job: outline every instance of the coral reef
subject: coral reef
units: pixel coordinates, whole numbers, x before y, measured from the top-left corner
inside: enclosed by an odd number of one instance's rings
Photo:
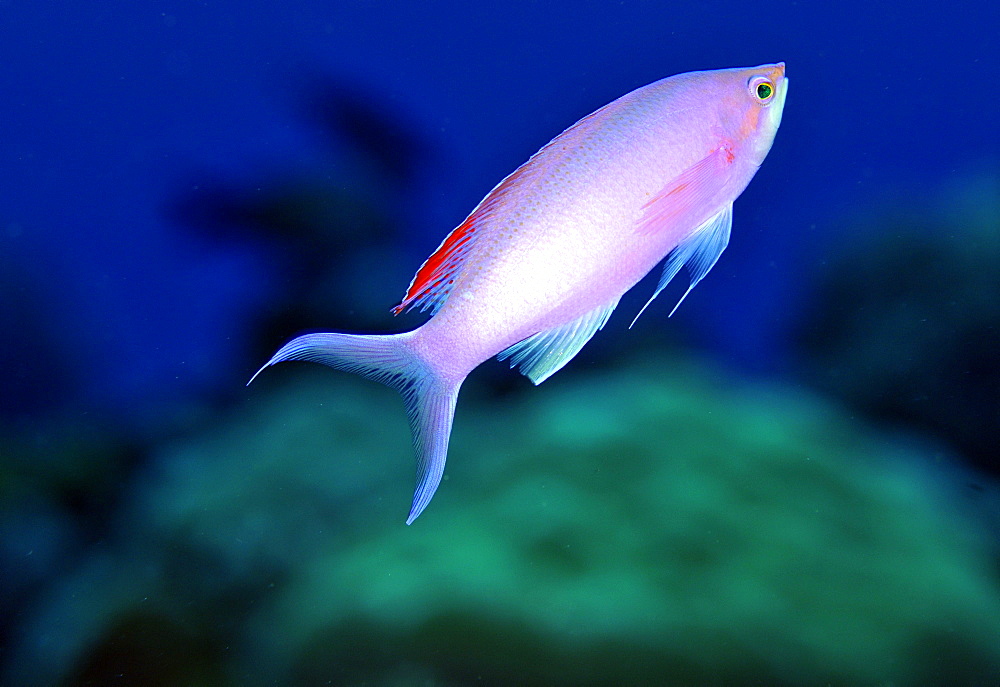
[[[119,517],[117,538],[107,542],[33,609],[12,651],[8,680],[99,684],[119,676],[132,684],[890,684],[983,684],[1000,675],[1000,582],[990,541],[950,487],[951,474],[920,459],[937,451],[861,425],[836,406],[795,388],[736,380],[698,363],[659,360],[555,378],[534,393],[487,400],[467,393],[459,408],[447,481],[426,515],[410,528],[402,525],[413,479],[406,422],[395,392],[320,368],[283,369],[283,380],[270,378],[225,425],[166,447],[133,487],[134,499]]]

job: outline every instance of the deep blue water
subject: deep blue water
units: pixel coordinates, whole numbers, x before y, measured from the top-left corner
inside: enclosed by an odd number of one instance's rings
[[[422,142],[408,187],[389,194],[392,216],[403,225],[405,257],[389,269],[341,274],[342,288],[375,293],[365,306],[383,312],[396,303],[417,264],[501,177],[575,119],[636,86],[682,71],[786,60],[791,84],[784,122],[770,157],[736,207],[733,242],[712,274],[670,324],[662,307],[650,312],[642,326],[689,328],[699,345],[738,366],[781,368],[787,329],[827,247],[857,212],[875,203],[910,206],[952,179],[997,166],[1000,146],[993,87],[1000,77],[997,10],[984,4],[979,12],[941,12],[939,3],[841,3],[822,9],[807,3],[515,3],[500,11],[466,3],[254,2],[124,4],[102,7],[71,3],[52,15],[38,3],[5,3],[1,8],[3,65],[2,210],[4,268],[18,270],[5,299],[30,298],[34,337],[45,337],[48,354],[67,361],[58,376],[74,392],[64,399],[129,408],[150,398],[180,397],[223,385],[248,373],[247,317],[265,306],[275,285],[267,247],[205,242],[183,228],[168,210],[194,188],[219,179],[249,190],[278,179],[312,177],[335,185],[358,184],[343,150],[327,144],[303,110],[304,93],[317,75],[358,91]],[[13,335],[3,337],[5,359],[29,362],[38,343]],[[49,387],[48,368],[20,365],[20,393]]]

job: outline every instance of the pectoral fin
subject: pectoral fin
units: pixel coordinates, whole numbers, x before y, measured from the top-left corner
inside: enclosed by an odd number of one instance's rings
[[[725,186],[728,168],[735,160],[729,144],[721,143],[718,148],[690,167],[668,183],[644,205],[642,215],[637,228],[640,233],[649,235],[670,231],[685,230],[702,220],[712,208],[718,207],[720,203],[718,196]]]

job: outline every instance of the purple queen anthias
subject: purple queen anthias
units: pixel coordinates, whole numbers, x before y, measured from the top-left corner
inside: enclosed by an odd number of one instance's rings
[[[428,505],[442,478],[458,392],[468,373],[492,356],[508,359],[537,385],[565,366],[609,319],[621,296],[666,257],[664,271],[650,302],[685,265],[691,278],[688,293],[713,266],[729,241],[733,202],[747,186],[768,153],[781,120],[787,89],[784,62],[753,67],[682,73],[639,88],[587,116],[563,132],[497,185],[420,267],[395,313],[412,308],[431,311],[431,319],[413,331],[390,335],[308,334],[289,341],[260,369],[287,360],[309,360],[356,373],[399,389],[405,399],[417,456],[417,484],[407,523],[412,523]]]

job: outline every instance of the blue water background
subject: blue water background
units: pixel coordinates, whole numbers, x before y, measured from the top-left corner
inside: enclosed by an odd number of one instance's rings
[[[791,84],[784,123],[768,161],[736,206],[733,241],[724,258],[672,322],[666,322],[666,303],[645,315],[644,326],[689,328],[697,344],[737,367],[781,369],[786,348],[785,336],[824,253],[856,212],[873,204],[912,205],[950,181],[998,165],[995,88],[1000,78],[997,10],[983,3],[980,12],[942,12],[939,3],[839,3],[821,8],[808,3],[513,3],[502,10],[470,3],[251,2],[243,3],[123,3],[101,7],[69,2],[52,14],[40,3],[6,3],[1,7],[3,114],[0,247],[21,276],[4,299],[28,299],[47,356],[59,357],[57,392],[44,367],[29,365],[38,342],[20,338],[16,323],[1,339],[7,361],[17,361],[18,392],[45,394],[29,406],[77,402],[126,412],[154,400],[188,397],[244,377],[258,361],[248,359],[247,317],[264,306],[276,285],[266,248],[209,244],[183,231],[165,210],[206,176],[251,188],[269,179],[313,175],[335,185],[364,184],[303,118],[297,102],[307,81],[318,73],[362,91],[425,142],[415,183],[395,197],[389,213],[405,226],[405,258],[389,268],[343,275],[343,289],[371,294],[358,302],[383,312],[397,302],[417,265],[495,183],[566,125],[626,91],[676,72],[785,60]]]

